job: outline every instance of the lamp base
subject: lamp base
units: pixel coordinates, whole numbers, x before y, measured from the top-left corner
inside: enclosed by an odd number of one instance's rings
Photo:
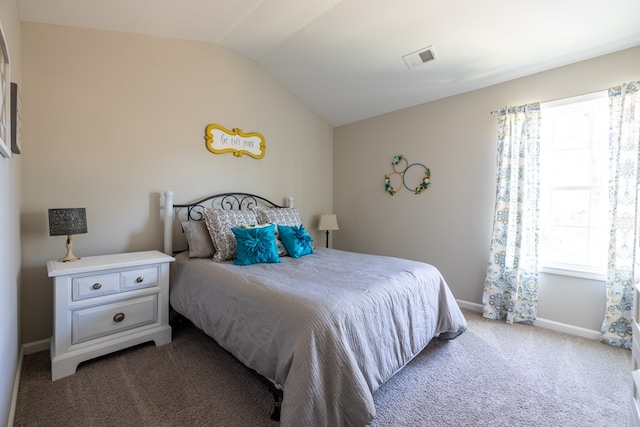
[[[67,262],[79,260],[80,258],[75,256],[72,252],[73,246],[71,235],[67,235],[66,247],[67,251],[66,256],[58,260],[58,262]]]

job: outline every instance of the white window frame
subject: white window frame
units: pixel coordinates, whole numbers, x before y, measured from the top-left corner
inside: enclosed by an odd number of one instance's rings
[[[607,279],[607,273],[606,264],[600,268],[584,265],[555,262],[544,262],[540,259],[538,271],[542,273],[547,273],[602,281]],[[559,100],[545,103],[541,103],[542,120],[544,121],[544,113],[545,109],[574,104],[580,102],[603,100],[607,100],[607,91],[600,91],[593,93]],[[572,188],[573,190],[584,189],[595,189],[599,187],[608,195],[608,187],[605,182],[602,186],[576,186]]]

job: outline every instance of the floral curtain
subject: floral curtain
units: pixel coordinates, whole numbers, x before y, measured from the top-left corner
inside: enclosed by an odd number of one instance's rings
[[[492,319],[506,318],[507,323],[519,322],[530,323],[536,319],[538,294],[538,211],[539,199],[540,107],[539,102],[516,107],[501,109],[498,126],[497,183],[494,221],[488,266],[484,285],[483,302],[483,316]]]
[[[610,139],[610,171],[609,194],[611,225],[606,290],[607,304],[601,331],[601,340],[606,343],[630,349],[632,337],[631,321],[633,305],[634,266],[635,262],[637,211],[637,195],[639,180],[638,172],[640,151],[640,82],[631,82],[609,89]]]

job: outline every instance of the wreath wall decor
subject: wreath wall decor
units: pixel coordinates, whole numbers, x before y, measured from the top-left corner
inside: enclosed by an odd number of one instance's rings
[[[409,164],[408,160],[402,155],[395,155],[392,160],[392,164],[393,172],[385,174],[385,191],[393,196],[397,192],[404,187],[416,194],[420,194],[430,186],[430,169],[422,163],[413,163]],[[424,169],[424,175],[418,185],[412,188],[407,185],[406,180],[406,174],[408,170],[416,167]],[[394,187],[391,181],[394,175],[397,175],[401,177],[401,185],[397,185]]]

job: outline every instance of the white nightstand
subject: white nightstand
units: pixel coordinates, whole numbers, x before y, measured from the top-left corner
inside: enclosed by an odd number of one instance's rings
[[[47,266],[48,276],[54,278],[54,332],[51,342],[52,381],[74,374],[79,363],[99,356],[152,340],[158,346],[171,342],[171,329],[168,323],[169,289],[169,264],[175,259],[158,251],[145,251],[101,256],[85,257],[73,262],[48,261]]]

